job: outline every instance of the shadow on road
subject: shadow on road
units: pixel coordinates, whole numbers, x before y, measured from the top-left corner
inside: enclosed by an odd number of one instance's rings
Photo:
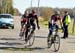
[[[46,38],[48,37],[42,36],[35,36],[35,38]]]
[[[75,39],[75,37],[70,37],[67,39]]]
[[[19,39],[15,38],[0,38],[0,42],[1,40],[0,45],[7,45],[5,46],[9,45],[7,46],[14,45],[24,45],[22,43],[18,43],[17,40]],[[15,41],[17,42],[14,42]]]
[[[15,38],[0,38],[0,40],[18,40]]]
[[[10,46],[15,45],[24,45],[21,43],[12,43],[6,42],[4,43],[0,43],[0,45],[7,45],[9,46],[12,45]]]
[[[72,42],[66,42],[69,43],[74,43],[75,45],[75,41],[70,41]]]
[[[46,48],[35,47],[31,48],[22,48],[10,47],[0,47],[0,49],[13,51],[29,51],[38,50],[42,50]]]

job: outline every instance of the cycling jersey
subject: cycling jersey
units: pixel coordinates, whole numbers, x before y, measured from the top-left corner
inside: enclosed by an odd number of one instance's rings
[[[26,23],[27,25],[28,17],[29,16],[24,15],[23,15],[21,19],[21,27],[23,27]]]
[[[58,22],[56,21],[61,20],[61,17],[58,15],[52,15],[51,17],[51,21],[52,19],[54,22]]]
[[[23,15],[21,19],[21,23],[26,23],[28,16],[24,15]]]
[[[29,16],[28,16],[30,24],[34,23],[35,19],[37,19],[37,15],[35,14],[29,14]]]
[[[58,20],[61,20],[61,17],[58,15],[52,15],[51,18],[51,20],[50,20],[48,25],[49,31],[52,31],[49,33],[53,34],[51,32],[53,31],[53,27],[57,28],[56,29],[57,32],[59,27],[58,24]]]

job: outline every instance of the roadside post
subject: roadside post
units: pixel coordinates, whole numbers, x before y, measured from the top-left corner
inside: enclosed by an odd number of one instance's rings
[[[72,33],[74,33],[75,31],[74,32],[75,26],[75,14],[73,20],[74,18],[73,23]]]

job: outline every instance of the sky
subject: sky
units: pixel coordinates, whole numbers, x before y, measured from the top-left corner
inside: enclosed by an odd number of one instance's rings
[[[57,8],[55,7],[62,8],[74,8],[75,6],[75,0],[40,0],[40,5],[39,6],[48,7]],[[31,0],[13,0],[13,7],[18,9],[21,13],[25,13],[24,12],[27,8],[31,7]],[[38,0],[33,0],[32,3],[32,7],[37,7],[38,5]]]

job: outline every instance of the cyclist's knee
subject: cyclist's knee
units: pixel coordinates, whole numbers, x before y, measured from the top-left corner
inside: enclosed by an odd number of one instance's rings
[[[32,26],[33,32],[35,29],[35,25]]]

